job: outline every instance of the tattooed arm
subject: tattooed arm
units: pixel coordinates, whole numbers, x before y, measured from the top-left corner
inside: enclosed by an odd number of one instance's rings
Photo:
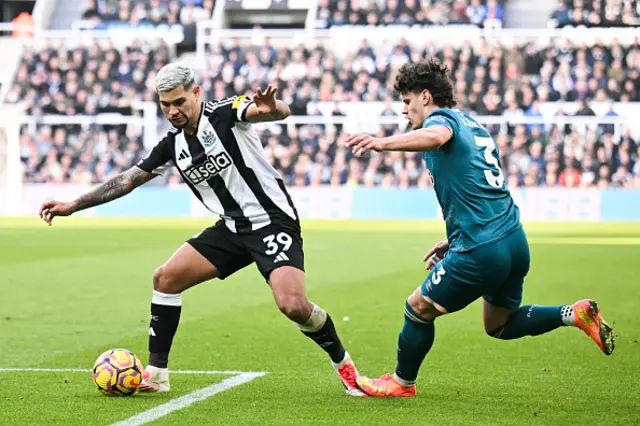
[[[40,217],[50,225],[55,216],[68,216],[76,212],[92,207],[110,202],[127,194],[156,176],[135,166],[120,174],[99,186],[95,189],[73,201],[67,203],[55,201],[48,201],[42,204],[40,211]]]
[[[139,186],[143,185],[154,177],[151,173],[146,172],[135,166],[120,174],[99,186],[94,190],[80,197],[72,203],[75,209],[74,212],[82,210],[99,205],[104,204],[121,197],[129,193]]]

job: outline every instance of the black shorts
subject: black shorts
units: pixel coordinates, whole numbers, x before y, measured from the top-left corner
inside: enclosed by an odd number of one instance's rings
[[[187,241],[192,246],[202,255],[214,265],[218,271],[218,278],[224,279],[254,262],[267,281],[272,270],[282,266],[291,266],[304,271],[304,261],[303,244],[299,223],[291,219],[286,218],[249,233],[234,233],[229,230],[222,220]]]

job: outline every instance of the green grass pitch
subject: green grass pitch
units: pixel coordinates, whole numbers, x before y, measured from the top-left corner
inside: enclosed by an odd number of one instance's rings
[[[175,370],[228,370],[264,372],[268,374],[157,419],[152,424],[169,425],[204,424],[273,425],[329,424],[540,425],[577,424],[640,425],[640,281],[640,224],[553,224],[525,223],[532,249],[532,268],[525,286],[524,303],[561,304],[587,297],[598,299],[606,320],[616,323],[617,345],[614,355],[606,358],[580,330],[564,328],[544,336],[504,342],[485,336],[478,301],[464,311],[437,320],[435,344],[420,373],[417,399],[347,399],[327,357],[278,312],[269,289],[253,266],[222,282],[213,280],[184,293],[183,312],[170,363]],[[0,368],[90,368],[98,354],[111,347],[125,347],[137,353],[145,364],[152,273],[181,243],[212,222],[197,220],[92,219],[76,217],[56,220],[51,228],[35,219],[0,219]],[[443,236],[442,224],[432,222],[308,221],[303,224],[310,298],[330,312],[345,344],[363,374],[374,376],[394,370],[397,334],[402,322],[405,297],[424,280],[422,255]],[[130,398],[106,398],[97,392],[87,372],[28,372],[0,371],[0,425],[110,425],[226,379],[223,375],[173,374],[170,395],[136,395]]]

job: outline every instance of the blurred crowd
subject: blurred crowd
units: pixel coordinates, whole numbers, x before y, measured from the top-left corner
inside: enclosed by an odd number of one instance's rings
[[[134,42],[125,48],[118,49],[111,42],[97,43],[71,48],[65,47],[63,43],[48,44],[38,50],[26,46],[11,89],[4,100],[8,103],[22,102],[30,115],[52,114],[75,115],[117,112],[129,115],[133,114],[133,106],[136,101],[156,101],[154,86],[156,71],[169,62],[169,52],[167,47],[162,41],[152,42]]]
[[[470,24],[482,27],[487,19],[501,24],[504,18],[504,9],[502,4],[496,0],[436,0],[432,1],[410,0],[320,0],[317,13],[316,27],[327,28],[334,26],[349,25],[453,25]]]
[[[20,138],[20,151],[24,169],[24,178],[25,182],[46,183],[69,183],[91,184],[103,182],[134,165],[143,154],[142,131],[139,127],[128,125],[108,126],[88,125],[39,125],[35,132],[23,131]]]
[[[596,126],[592,129],[585,129],[578,126],[535,126],[515,125],[502,129],[497,126],[488,126],[499,148],[505,179],[510,187],[560,186],[567,187],[577,187],[640,186],[640,145],[624,129],[616,138],[607,125]],[[392,186],[407,187],[411,186],[428,187],[430,183],[420,153],[371,153],[362,158],[354,157],[343,143],[346,136],[340,126],[306,125],[287,129],[268,128],[262,135],[268,158],[280,172],[288,185],[299,186],[327,184],[336,185]],[[382,137],[399,132],[396,125],[380,127],[376,135]]]
[[[96,23],[107,22],[111,23],[115,22],[126,23],[132,25],[147,24],[151,25],[172,24],[190,25],[211,18],[215,2],[214,0],[140,0],[136,1],[128,0],[87,0],[83,19]]]
[[[206,71],[198,76],[206,99],[218,99],[239,94],[253,94],[254,88],[274,82],[279,88],[279,97],[290,105],[294,115],[320,116],[319,101],[347,102],[378,101],[385,105],[380,115],[398,115],[391,106],[393,81],[399,65],[428,56],[438,58],[450,67],[458,107],[473,114],[512,117],[541,116],[540,103],[551,101],[578,101],[577,116],[596,115],[590,106],[591,101],[640,102],[640,40],[624,46],[617,42],[589,46],[568,41],[539,48],[534,43],[507,46],[485,40],[456,47],[431,43],[415,45],[404,40],[372,46],[365,39],[351,54],[339,55],[325,47],[320,40],[315,46],[273,47],[268,40],[261,46],[244,45],[237,39],[209,47]],[[100,112],[131,112],[135,100],[156,101],[153,85],[156,71],[170,59],[164,44],[136,43],[121,51],[109,45],[90,45],[71,50],[51,45],[37,51],[27,50],[8,97],[9,102],[24,101],[31,114],[94,114]],[[639,185],[640,165],[638,148],[628,131],[603,124],[590,130],[567,126],[509,126],[490,127],[502,153],[505,177],[511,185],[609,185]],[[343,126],[306,125],[288,126],[273,125],[261,130],[267,153],[290,185],[335,184],[339,185],[428,186],[419,154],[374,154],[358,160],[342,148]],[[131,166],[143,153],[140,129],[125,126],[109,127],[53,126],[23,133],[22,146],[26,181],[100,181]],[[399,130],[396,125],[380,126],[379,135],[388,135]],[[179,177],[176,172],[168,176],[169,183],[178,183]],[[331,114],[340,116],[346,113],[336,106]],[[612,109],[605,115],[616,116]]]
[[[554,126],[546,130],[536,126],[529,131],[522,124],[514,128],[513,134],[501,133],[494,136],[500,151],[501,160],[507,183],[511,187],[523,186],[528,187],[542,186],[583,187],[596,187],[604,189],[610,187],[640,187],[640,147],[630,135],[629,131],[623,131],[619,138],[608,132],[606,126],[601,126],[596,129],[581,131],[575,128],[558,127]]]
[[[636,0],[559,0],[558,4],[551,16],[553,25],[558,27],[573,26],[602,27],[611,27],[640,26],[640,1]]]
[[[146,42],[135,42],[120,50],[109,42],[67,49],[63,44],[49,44],[38,50],[26,48],[11,89],[4,100],[8,103],[22,102],[28,115],[58,114],[70,116],[93,115],[100,113],[118,113],[126,115],[140,115],[134,104],[140,101],[156,101],[154,86],[156,71],[169,61],[168,47],[159,41],[154,43]],[[31,182],[66,182],[89,183],[100,182],[130,167],[141,154],[142,144],[142,130],[128,125],[112,126],[62,125],[40,126],[33,132],[25,126],[21,138],[21,154],[25,168],[25,180]]]
[[[482,39],[475,48],[469,42],[458,48],[433,42],[416,46],[405,40],[393,45],[386,42],[373,47],[364,39],[357,50],[341,57],[327,48],[320,42],[311,48],[300,46],[276,49],[271,46],[268,40],[261,46],[242,46],[237,39],[226,45],[221,43],[212,47],[207,53],[208,63],[201,82],[209,97],[216,99],[239,93],[251,93],[252,88],[271,82],[277,82],[282,97],[292,104],[294,114],[300,115],[308,113],[308,104],[313,101],[382,101],[390,94],[397,69],[406,62],[419,60],[424,57],[437,57],[449,67],[457,98],[461,107],[471,109],[481,115],[492,115],[528,113],[535,101],[640,101],[640,38],[625,47],[616,41],[606,46],[601,43],[590,46],[567,41],[558,46],[552,44],[539,48],[533,43],[506,46]]]
[[[640,187],[640,141],[633,139],[627,129],[616,136],[606,124],[587,129],[576,126],[536,126],[514,125],[503,129],[493,126],[488,126],[499,148],[505,178],[509,187]],[[362,158],[355,158],[343,144],[346,134],[340,125],[271,125],[258,127],[268,159],[282,175],[288,186],[331,185],[401,187],[419,186],[425,188],[431,185],[419,153],[371,153]],[[24,132],[21,137],[21,154],[25,169],[25,180],[30,182],[75,183],[100,183],[132,166],[146,154],[142,146],[142,130],[134,125],[102,126],[55,125],[51,126],[39,126],[36,133]],[[181,179],[175,167],[161,179],[156,183],[181,184]],[[380,126],[377,136],[386,136],[398,132],[397,125]]]

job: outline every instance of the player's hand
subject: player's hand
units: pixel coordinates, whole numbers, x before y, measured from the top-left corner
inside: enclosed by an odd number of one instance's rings
[[[253,100],[258,111],[262,114],[269,114],[273,112],[277,109],[276,103],[276,99],[275,95],[278,89],[270,84],[269,84],[263,93],[261,88],[256,89],[256,93],[253,97]]]
[[[73,203],[68,203],[50,200],[43,203],[40,208],[39,213],[40,217],[51,226],[54,217],[59,216],[68,216],[74,213],[75,209]]]
[[[443,240],[436,244],[424,257],[423,261],[428,262],[425,268],[427,270],[432,270],[438,262],[442,260],[449,248],[449,244],[448,240]]]
[[[352,153],[358,157],[362,157],[367,151],[372,150],[379,152],[384,150],[384,144],[382,138],[375,138],[369,135],[362,133],[347,136],[345,143],[346,147],[352,147]]]

